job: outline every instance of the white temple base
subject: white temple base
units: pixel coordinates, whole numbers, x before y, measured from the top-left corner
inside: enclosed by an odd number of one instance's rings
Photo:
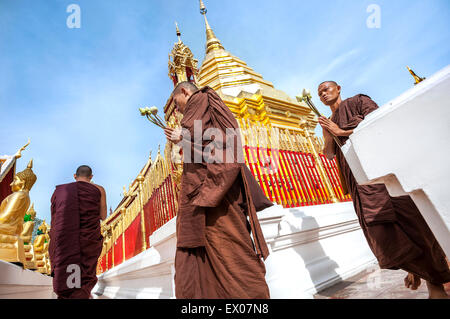
[[[57,297],[53,292],[52,281],[52,277],[44,275],[36,271],[26,270],[19,266],[0,260],[0,299],[54,299]]]
[[[265,263],[266,267],[266,278],[272,298],[313,298],[313,294],[340,281],[352,276],[373,264],[376,260],[369,248],[358,222],[351,202],[285,209],[280,206],[275,206],[258,213],[263,232],[271,252]],[[174,260],[176,245],[175,225],[176,219],[174,218],[150,236],[151,248],[119,265],[99,276],[99,280],[92,292],[96,298],[175,298],[174,287]]]

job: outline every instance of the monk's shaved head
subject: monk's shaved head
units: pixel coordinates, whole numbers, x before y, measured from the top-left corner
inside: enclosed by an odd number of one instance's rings
[[[92,170],[89,166],[85,165],[82,165],[77,168],[75,176],[76,175],[78,177],[83,177],[90,178],[92,175]]]
[[[174,103],[178,111],[182,113],[183,115],[186,105],[186,104],[189,99],[191,95],[198,91],[198,90],[197,86],[193,83],[188,81],[184,81],[177,84],[172,94]]]
[[[173,96],[174,96],[180,93],[182,88],[191,92],[192,93],[196,92],[198,90],[197,86],[193,83],[188,81],[184,81],[179,83],[178,83],[174,90],[173,91]]]
[[[319,87],[323,84],[328,83],[334,86],[338,86],[337,82],[333,81],[325,81],[321,83],[320,82]]]
[[[318,87],[318,94],[321,101],[326,105],[330,106],[335,104],[340,101],[340,93],[341,87],[334,81],[325,81],[321,83],[320,83]]]

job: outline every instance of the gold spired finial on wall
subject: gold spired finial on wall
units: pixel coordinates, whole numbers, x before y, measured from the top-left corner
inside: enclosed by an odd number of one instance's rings
[[[415,85],[421,82],[427,78],[423,77],[425,78],[422,78],[416,75],[414,71],[409,68],[409,66],[406,66],[408,70],[413,77],[415,81]]]
[[[181,33],[178,26],[177,22],[175,20],[176,32],[178,39],[178,43],[179,43],[183,42],[181,40]]]
[[[16,160],[17,159],[21,157],[22,156],[21,153],[22,151],[26,149],[26,148],[30,143],[30,139],[29,138],[27,144],[26,144],[21,148],[19,149],[15,155]]]
[[[200,0],[200,13],[204,16],[206,31],[207,42],[206,43],[206,53],[208,53],[213,50],[220,49],[224,49],[220,42],[216,37],[213,31],[210,26],[206,17],[207,10],[202,0]]]

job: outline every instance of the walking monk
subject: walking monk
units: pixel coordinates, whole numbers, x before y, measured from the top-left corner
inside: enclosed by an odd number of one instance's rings
[[[105,219],[107,214],[105,190],[101,186],[91,183],[92,171],[89,166],[83,165],[78,168],[74,177],[76,182],[56,186],[55,190],[51,199],[51,222],[49,255],[51,264],[53,280],[53,288],[59,299],[90,299],[92,289],[97,282],[96,271],[97,261],[102,249],[102,237],[100,229],[100,219]]]
[[[335,155],[351,196],[362,229],[370,247],[378,261],[380,268],[389,269],[402,269],[408,272],[405,282],[406,287],[415,290],[419,287],[422,278],[426,281],[429,294],[429,298],[447,298],[443,284],[450,281],[450,271],[443,251],[411,198],[407,196],[391,197],[384,184],[358,185],[340,149],[335,143],[331,134],[335,135],[344,144],[352,132],[367,115],[378,108],[377,104],[368,96],[360,94],[342,101],[340,94],[341,87],[334,81],[327,81],[320,84],[318,88],[318,94],[322,102],[330,107],[332,112],[331,120],[323,117],[319,118],[319,122],[323,129],[323,135],[325,140],[324,153],[330,161]]]
[[[206,87],[199,90],[191,82],[180,82],[173,92],[174,103],[183,116],[181,124],[184,134],[180,136],[180,131],[166,128],[165,133],[168,139],[174,143],[182,141],[184,161],[178,212],[177,217],[177,248],[175,260],[175,289],[177,298],[269,298],[269,291],[265,279],[265,266],[261,258],[265,259],[268,255],[268,249],[262,233],[256,212],[272,205],[266,197],[243,161],[237,160],[242,149],[239,133],[232,135],[229,129],[238,129],[238,124],[231,112],[213,89]],[[208,138],[211,134],[214,130],[214,139]],[[195,139],[196,135],[204,138]],[[224,142],[219,144],[218,139]]]

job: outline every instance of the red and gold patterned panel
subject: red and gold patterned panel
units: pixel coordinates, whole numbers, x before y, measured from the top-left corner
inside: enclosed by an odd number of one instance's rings
[[[141,215],[139,214],[125,231],[125,253],[126,251],[125,259],[127,260],[138,254],[142,251],[142,240],[141,219]]]
[[[123,241],[122,237],[123,235],[122,233],[116,240],[114,244],[114,265],[116,266],[123,262]]]
[[[112,250],[113,249],[110,249],[107,254],[106,256],[108,263],[108,269],[111,269],[113,266]]]

